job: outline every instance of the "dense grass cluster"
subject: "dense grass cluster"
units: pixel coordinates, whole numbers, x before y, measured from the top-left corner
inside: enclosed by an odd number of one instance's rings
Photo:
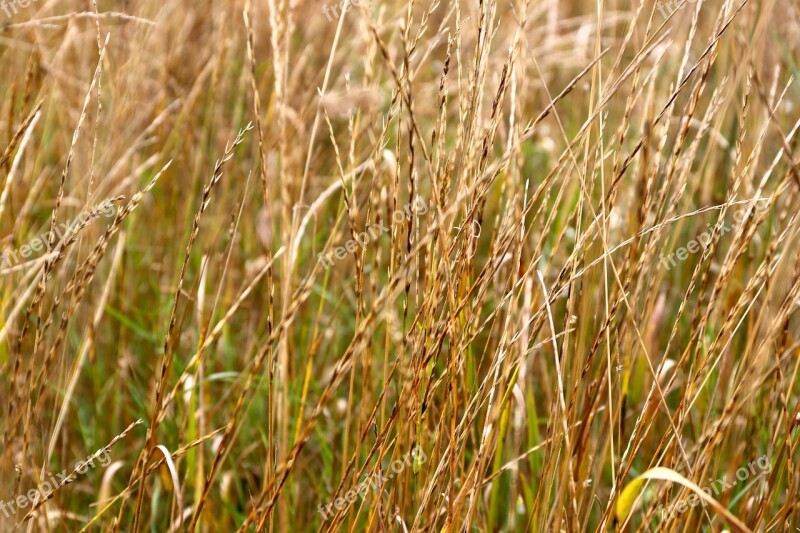
[[[0,365],[0,531],[565,531],[795,531],[800,525],[800,400],[800,234],[800,87],[800,10],[795,0],[686,0],[665,4],[644,0],[419,0],[341,3],[258,0],[207,1],[8,0],[0,6]]]

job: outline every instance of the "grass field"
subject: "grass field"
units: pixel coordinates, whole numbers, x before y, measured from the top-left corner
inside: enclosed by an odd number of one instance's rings
[[[0,531],[216,532],[229,531],[489,531],[797,531],[800,527],[800,322],[796,313],[800,297],[800,7],[795,0],[512,0],[208,1],[6,0],[0,3],[0,254]]]

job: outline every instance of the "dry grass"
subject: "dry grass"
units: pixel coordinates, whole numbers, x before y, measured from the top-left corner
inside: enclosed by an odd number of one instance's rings
[[[798,133],[800,11],[794,0],[714,0],[677,3],[668,18],[650,1],[361,2],[329,23],[321,3],[268,0],[134,2],[18,0],[0,29],[0,240],[12,258],[0,264],[0,395],[3,399],[0,457],[0,531],[90,531],[795,531],[800,525],[800,476],[798,472],[800,335],[795,310],[800,299],[800,155]],[[731,480],[761,456],[770,467]],[[37,496],[35,488],[63,470],[64,480]],[[355,490],[366,479],[386,479],[354,499]],[[426,209],[401,211],[417,198]]]

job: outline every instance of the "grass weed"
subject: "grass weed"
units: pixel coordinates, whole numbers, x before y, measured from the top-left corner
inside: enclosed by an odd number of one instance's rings
[[[664,7],[653,0],[368,1],[338,5],[284,0],[8,1],[0,3],[0,265],[0,436],[0,531],[738,531],[796,531],[800,526],[798,451],[800,323],[794,318],[800,295],[800,155],[798,135],[800,11],[794,0],[683,0]]]

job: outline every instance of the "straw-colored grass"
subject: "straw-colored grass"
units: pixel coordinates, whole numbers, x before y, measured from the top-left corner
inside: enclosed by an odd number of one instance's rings
[[[567,531],[796,531],[800,526],[799,420],[800,303],[800,88],[800,10],[793,0],[699,0],[665,4],[567,0],[359,2],[342,11],[335,3],[278,0],[90,2],[8,0],[0,6],[0,305],[0,420],[0,531]]]

